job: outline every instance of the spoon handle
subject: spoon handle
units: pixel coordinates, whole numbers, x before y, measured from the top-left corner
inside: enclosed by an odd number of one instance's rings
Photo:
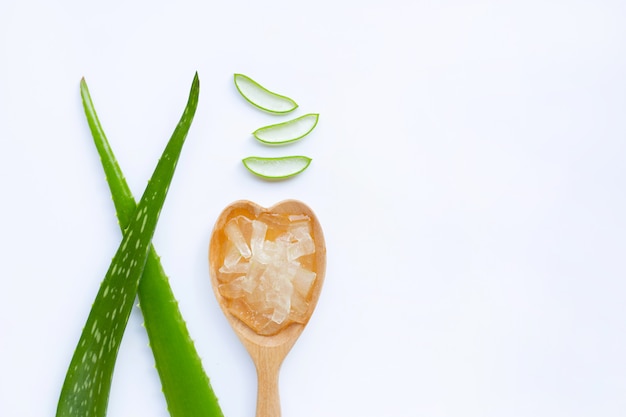
[[[257,363],[258,388],[257,397],[257,404],[256,417],[281,417],[281,412],[279,393],[279,387],[278,383],[279,371],[282,360],[270,355],[264,355],[265,358]]]

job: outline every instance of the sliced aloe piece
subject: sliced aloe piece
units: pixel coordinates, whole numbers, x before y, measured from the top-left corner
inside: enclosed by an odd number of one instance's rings
[[[292,111],[298,107],[298,104],[290,98],[273,92],[267,89],[246,75],[240,74],[234,74],[234,82],[236,87],[242,96],[250,103],[258,108],[271,113],[284,114]]]
[[[242,162],[249,171],[258,176],[267,179],[282,179],[294,176],[305,170],[311,162],[311,158],[304,156],[267,157],[260,157],[252,156],[243,159]]]
[[[315,127],[319,118],[319,114],[307,114],[288,121],[259,128],[253,134],[256,139],[266,144],[275,145],[279,145],[297,141],[310,133]]]

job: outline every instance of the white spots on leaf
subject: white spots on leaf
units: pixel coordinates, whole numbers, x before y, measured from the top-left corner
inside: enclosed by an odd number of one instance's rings
[[[148,207],[146,206],[145,205],[142,209],[137,211],[136,221],[137,220],[138,220],[147,213]]]
[[[140,233],[142,233],[144,232],[148,217],[148,216],[146,213],[143,218],[142,223],[140,230]]]
[[[109,352],[114,351],[114,349],[116,345],[115,337],[111,336],[111,338],[108,345]]]

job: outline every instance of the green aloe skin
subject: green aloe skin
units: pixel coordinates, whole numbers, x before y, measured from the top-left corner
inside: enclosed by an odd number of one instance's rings
[[[105,417],[114,366],[123,333],[135,299],[138,295],[155,360],[170,413],[173,417],[192,416],[223,416],[181,316],[172,292],[151,241],[178,159],[197,108],[200,81],[195,74],[186,108],[148,184],[140,202],[136,204],[97,118],[85,81],[81,80],[81,93],[88,122],[106,174],[123,234],[123,239],[99,290],[71,361],[61,393],[57,410],[57,417]]]

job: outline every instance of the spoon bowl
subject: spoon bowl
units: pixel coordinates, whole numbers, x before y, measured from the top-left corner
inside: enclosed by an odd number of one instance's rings
[[[212,286],[219,305],[231,326],[245,347],[255,364],[258,380],[257,407],[256,417],[280,417],[281,413],[279,400],[278,377],[282,362],[306,326],[318,301],[325,275],[326,261],[326,249],[322,229],[313,211],[305,204],[296,200],[285,200],[269,208],[264,208],[250,201],[241,200],[233,203],[224,209],[215,224],[209,246],[209,263]],[[223,296],[220,290],[220,269],[224,264],[228,239],[225,229],[231,220],[240,216],[254,221],[261,217],[274,215],[298,219],[310,219],[310,232],[314,245],[314,252],[308,256],[307,265],[315,275],[307,299],[306,308],[297,321],[287,323],[271,334],[262,334],[251,327],[234,314],[231,308],[231,300]]]

